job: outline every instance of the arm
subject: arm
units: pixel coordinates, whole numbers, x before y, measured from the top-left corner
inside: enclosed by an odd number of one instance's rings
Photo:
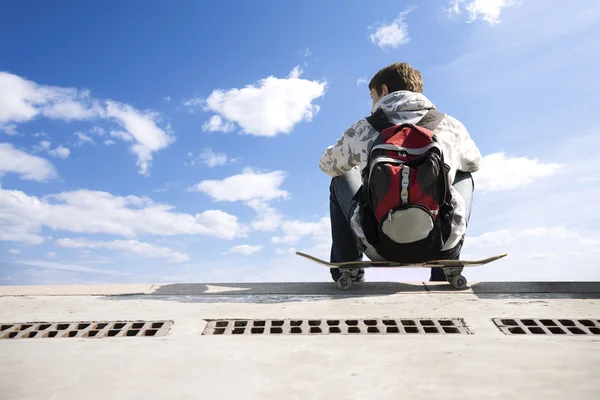
[[[323,153],[321,157],[319,166],[321,170],[332,177],[340,176],[347,172],[360,163],[360,153],[356,154],[356,150],[353,143],[357,135],[356,124],[354,124],[349,128],[347,129],[337,141],[336,144],[329,146]]]

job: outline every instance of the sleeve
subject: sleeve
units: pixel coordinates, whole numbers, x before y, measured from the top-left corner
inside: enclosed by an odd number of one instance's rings
[[[479,170],[481,166],[482,157],[480,152],[465,126],[459,121],[449,116],[451,124],[456,136],[457,151],[458,155],[457,169],[466,172],[475,172]]]
[[[319,166],[321,170],[332,177],[340,176],[349,171],[360,163],[360,153],[355,147],[353,142],[357,135],[357,123],[355,123],[345,131],[335,144],[326,148],[321,157]]]
[[[466,128],[463,125],[463,131],[461,147],[460,152],[461,158],[459,170],[466,172],[477,172],[480,168],[482,159],[481,154],[475,143],[470,136],[470,135]]]

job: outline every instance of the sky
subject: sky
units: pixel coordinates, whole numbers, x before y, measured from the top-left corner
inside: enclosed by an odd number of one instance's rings
[[[441,111],[462,121],[484,157],[481,170],[474,174],[475,190],[473,209],[461,258],[474,259],[508,252],[506,259],[464,271],[469,281],[600,281],[600,167],[597,162],[600,55],[596,46],[600,38],[600,3],[595,0],[557,1],[553,0],[307,1],[301,4],[275,1],[231,1],[226,8],[218,2],[62,1],[5,1],[0,16],[0,285],[120,283],[330,281],[329,270],[293,254],[298,250],[328,259],[331,243],[328,196],[330,178],[318,168],[320,156],[352,123],[371,114],[368,81],[381,68],[393,62],[407,62],[424,74],[424,93]],[[424,281],[430,276],[427,269],[368,269],[367,281]]]

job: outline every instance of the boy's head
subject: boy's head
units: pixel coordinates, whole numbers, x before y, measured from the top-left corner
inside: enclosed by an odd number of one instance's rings
[[[423,89],[423,82],[421,74],[418,70],[413,68],[408,63],[394,63],[383,68],[376,73],[369,84],[369,88],[373,102],[373,106],[383,97],[388,94],[396,91],[405,90],[421,93]]]

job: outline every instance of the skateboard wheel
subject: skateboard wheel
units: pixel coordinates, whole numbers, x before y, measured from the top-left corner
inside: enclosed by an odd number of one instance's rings
[[[461,275],[457,275],[452,278],[450,283],[451,283],[452,286],[457,289],[464,289],[467,285],[467,279],[463,276]]]
[[[337,283],[338,288],[345,290],[350,288],[352,285],[352,280],[351,278],[346,276],[342,276],[336,283]]]

